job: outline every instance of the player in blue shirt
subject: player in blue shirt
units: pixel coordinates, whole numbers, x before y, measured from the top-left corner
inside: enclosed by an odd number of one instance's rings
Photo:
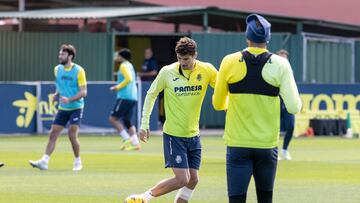
[[[41,170],[47,170],[50,156],[54,151],[57,139],[68,122],[69,124],[68,133],[72,146],[75,157],[73,171],[80,171],[82,168],[82,163],[80,157],[80,143],[78,137],[79,127],[82,117],[84,105],[84,98],[87,94],[87,83],[84,69],[80,65],[73,63],[76,53],[75,47],[72,45],[67,45],[61,45],[58,57],[60,64],[54,68],[54,72],[56,79],[56,91],[53,95],[53,100],[56,100],[59,96],[59,102],[58,111],[51,127],[49,138],[45,153],[41,159],[37,161],[29,161],[30,165]]]
[[[121,63],[120,64],[119,69],[117,73],[117,80],[118,84],[110,88],[111,91],[117,92],[117,97],[116,103],[110,115],[109,120],[112,125],[116,129],[123,139],[123,143],[120,148],[123,150],[139,150],[141,147],[136,132],[136,128],[134,124],[133,118],[136,111],[138,96],[136,82],[136,76],[135,71],[133,65],[129,61],[131,57],[131,53],[129,49],[121,49],[118,54],[115,60]],[[118,121],[121,119],[122,123]],[[125,125],[126,129],[124,128],[123,124]]]

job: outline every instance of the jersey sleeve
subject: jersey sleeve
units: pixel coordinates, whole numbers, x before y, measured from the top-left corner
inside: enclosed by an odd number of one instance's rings
[[[216,83],[215,85],[214,92],[212,100],[213,106],[215,110],[224,110],[228,108],[228,97],[229,93],[228,86],[228,79],[227,74],[228,76],[227,67],[228,65],[227,58],[224,58],[220,66],[219,72],[217,75]]]
[[[85,72],[86,71],[82,68],[81,67],[78,73],[78,77],[77,75],[78,79],[78,85],[79,87],[84,86],[88,85],[87,84],[86,76]]]
[[[119,69],[120,73],[124,76],[124,80],[117,85],[116,88],[118,90],[125,87],[128,84],[134,79],[131,74],[129,70],[126,66],[122,64]]]
[[[163,69],[161,69],[159,73],[155,79],[152,83],[146,95],[143,107],[141,125],[141,129],[146,130],[150,129],[149,128],[149,122],[151,113],[156,99],[158,95],[161,91],[165,89],[166,85],[166,72],[163,67]]]
[[[288,112],[294,114],[300,111],[301,107],[302,106],[301,101],[297,87],[292,71],[291,66],[287,60],[286,61],[284,60],[283,64],[282,64],[284,68],[280,77],[280,95],[284,102],[286,108]]]
[[[58,68],[60,67],[56,66],[54,68],[54,73],[55,79],[57,76]]]
[[[216,79],[218,72],[215,67],[211,64],[209,64],[207,68],[209,76],[209,85],[214,88],[215,88],[216,80]]]
[[[60,91],[59,90],[58,83],[56,81],[58,70],[59,66],[55,66],[54,69],[55,82],[56,86],[56,92]]]

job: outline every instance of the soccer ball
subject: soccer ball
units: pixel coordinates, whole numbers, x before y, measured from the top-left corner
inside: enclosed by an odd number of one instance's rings
[[[124,202],[125,203],[147,203],[146,199],[140,195],[131,195],[125,199]]]

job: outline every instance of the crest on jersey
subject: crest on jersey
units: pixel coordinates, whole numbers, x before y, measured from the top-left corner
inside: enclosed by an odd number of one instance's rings
[[[196,78],[199,82],[200,81],[202,80],[202,75],[200,74],[198,74]]]

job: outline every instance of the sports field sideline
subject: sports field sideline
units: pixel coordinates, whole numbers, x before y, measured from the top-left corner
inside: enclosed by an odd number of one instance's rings
[[[50,162],[48,171],[41,171],[31,168],[28,163],[28,159],[37,159],[41,157],[46,144],[47,136],[13,137],[5,136],[0,138],[0,161],[6,162],[6,166],[0,169],[0,203],[7,203],[84,203],[121,202],[127,196],[131,194],[142,193],[159,180],[172,176],[170,170],[163,168],[162,141],[160,136],[151,137],[149,143],[143,145],[142,151],[123,152],[119,150],[120,138],[116,136],[85,136],[80,137],[83,163],[84,167],[83,171],[76,173],[72,171],[73,154],[66,136],[61,137]],[[274,203],[331,203],[360,202],[360,140],[335,137],[316,137],[314,138],[300,138],[294,139],[290,146],[293,161],[279,161],[274,197]],[[200,172],[200,182],[191,202],[196,203],[212,203],[227,202],[225,167],[225,147],[220,136],[204,136],[202,140],[203,150],[203,160]],[[154,199],[153,203],[166,203],[173,202],[175,192],[162,197]],[[254,186],[252,182],[248,194],[248,202],[255,202]]]

